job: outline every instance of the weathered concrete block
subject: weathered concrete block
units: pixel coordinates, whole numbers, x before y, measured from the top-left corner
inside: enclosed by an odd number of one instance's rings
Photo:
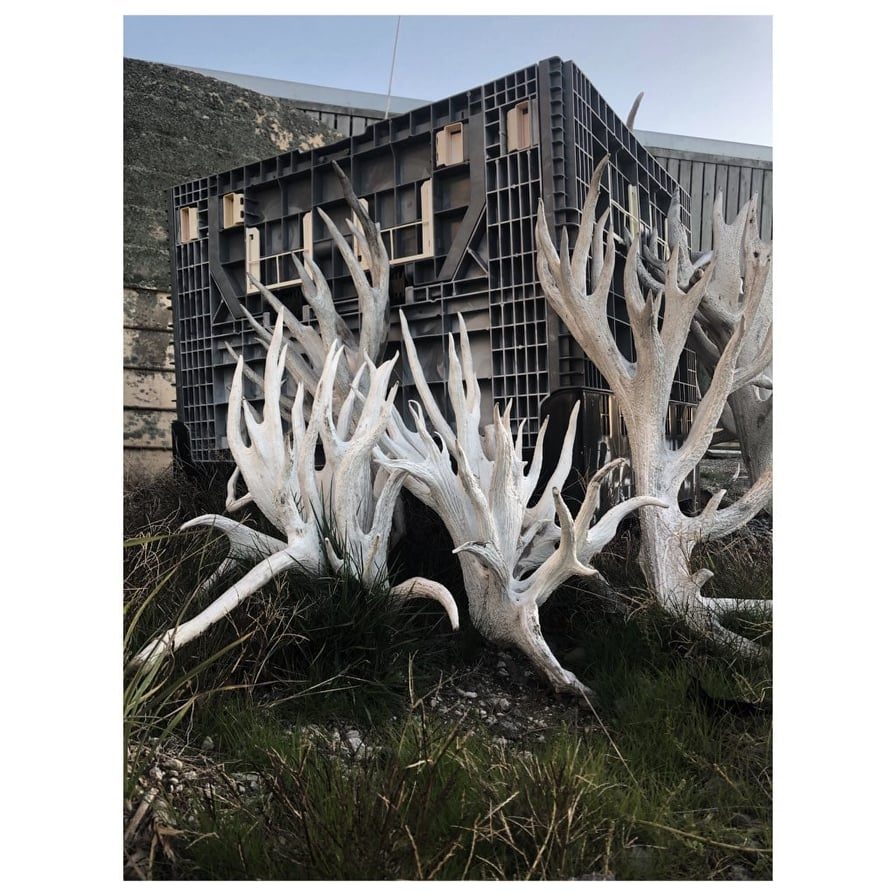
[[[164,211],[167,218],[168,200],[168,190],[192,177],[188,172],[185,177],[183,172],[179,167],[174,172],[147,166],[151,161],[136,157],[134,164],[126,165],[123,173],[125,203],[159,208]]]
[[[129,408],[147,408],[165,410],[174,410],[176,400],[174,373],[148,372],[125,369],[124,374],[124,407]]]
[[[172,452],[165,450],[157,450],[138,448],[129,448],[126,445],[124,453],[123,471],[125,483],[130,485],[165,474],[171,470],[173,463]]]
[[[123,214],[124,240],[125,245],[140,245],[163,250],[167,253],[169,241],[167,212],[161,205],[151,208],[137,205],[125,204]]]
[[[170,292],[150,289],[125,288],[123,294],[124,303],[123,318],[124,325],[128,327],[157,329],[169,329],[173,328],[171,296]]]
[[[125,163],[131,162],[136,159],[145,159],[157,170],[172,171],[183,170],[185,175],[180,182],[196,176],[193,172],[198,170],[205,174],[218,170],[225,170],[233,157],[233,151],[220,145],[231,142],[220,134],[216,145],[207,145],[194,141],[191,135],[183,134],[175,137],[145,132],[129,141]],[[198,167],[206,163],[209,167],[204,170]],[[135,201],[130,197],[126,196],[126,200]]]
[[[173,334],[170,330],[154,330],[126,328],[123,333],[124,338],[123,357],[125,367],[147,370],[155,370],[174,371],[174,357]]]
[[[170,261],[167,249],[157,248],[151,248],[141,245],[124,244],[124,282],[133,286],[170,290]]]
[[[175,411],[148,409],[133,409],[124,411],[124,437],[125,447],[163,449],[170,449],[172,442],[171,427],[176,417]]]
[[[131,409],[124,412],[124,439],[126,447],[133,447],[159,449],[170,449],[172,444],[171,433],[171,427],[176,417],[176,412],[172,410],[140,409]]]

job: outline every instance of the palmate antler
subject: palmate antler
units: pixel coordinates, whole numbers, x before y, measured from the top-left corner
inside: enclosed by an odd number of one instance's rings
[[[676,367],[707,286],[713,282],[713,262],[703,271],[696,270],[686,278],[687,288],[680,287],[681,249],[676,243],[664,271],[663,295],[643,294],[638,277],[638,241],[630,245],[624,273],[624,293],[638,360],[629,362],[618,349],[607,318],[607,297],[612,282],[616,253],[612,231],[605,233],[608,212],[595,224],[594,219],[602,175],[609,160],[605,158],[596,169],[585,202],[577,241],[571,256],[565,229],[559,256],[549,232],[542,205],[539,209],[537,236],[539,276],[549,302],[608,382],[620,406],[628,433],[635,484],[639,493],[664,498],[666,507],[652,505],[641,507],[641,567],[658,603],[698,628],[749,652],[754,645],[720,627],[718,614],[730,608],[730,602],[709,599],[701,594],[701,587],[712,575],[707,569],[691,573],[688,562],[696,544],[720,537],[742,526],[767,504],[771,494],[771,468],[764,472],[741,500],[721,510],[722,491],[713,496],[700,516],[688,517],[680,511],[677,498],[681,484],[705,453],[729,394],[761,373],[765,358],[744,357],[745,335],[751,332],[762,302],[769,273],[767,259],[751,255],[745,260],[743,298],[732,335],[722,349],[709,389],[700,401],[688,436],[678,450],[669,449],[664,441],[665,420]],[[591,254],[591,292],[587,288],[585,271]],[[664,298],[662,326],[658,314]]]
[[[376,477],[371,455],[392,415],[396,386],[387,392],[390,374],[398,356],[378,366],[367,360],[364,370],[359,370],[338,415],[334,421],[334,389],[344,349],[335,341],[327,353],[307,424],[303,414],[304,389],[300,385],[292,405],[290,425],[285,432],[280,417],[281,388],[289,351],[283,340],[284,317],[281,312],[271,336],[265,365],[263,411],[259,417],[242,395],[243,359],[238,361],[228,405],[228,440],[236,465],[258,509],[285,536],[285,541],[265,536],[224,517],[209,514],[190,521],[181,528],[208,526],[224,532],[231,543],[228,557],[211,578],[216,582],[241,560],[254,560],[257,564],[196,617],[169,630],[137,655],[132,664],[154,661],[188,643],[280,573],[296,568],[319,575],[329,563],[337,571],[347,566],[365,584],[384,580],[391,520],[404,475],[398,472]],[[436,600],[447,610],[453,629],[458,627],[458,612],[451,594],[438,583],[415,577],[390,589],[396,601],[420,596]],[[315,470],[315,452],[321,441],[326,462],[322,470]],[[358,384],[365,372],[369,384],[365,397],[359,394]],[[321,533],[323,523],[337,536],[337,545]]]
[[[401,318],[406,355],[423,407],[412,401],[413,430],[394,413],[375,458],[385,470],[406,472],[405,487],[442,518],[460,558],[472,623],[490,642],[517,647],[558,692],[588,693],[588,689],[556,660],[541,632],[538,609],[555,589],[573,575],[597,576],[590,559],[612,538],[623,516],[642,506],[666,504],[652,497],[633,498],[611,509],[595,525],[590,524],[599,505],[601,480],[623,462],[614,460],[594,476],[575,520],[559,493],[569,473],[578,406],[571,417],[559,461],[539,499],[530,506],[542,469],[546,420],[539,432],[533,458],[526,471],[522,456],[523,423],[514,441],[510,429],[509,406],[502,415],[495,406],[492,425],[480,431],[480,395],[465,324],[459,315],[460,359],[455,349],[453,336],[449,336],[448,396],[455,423],[453,428],[442,414],[425,379],[403,314]]]

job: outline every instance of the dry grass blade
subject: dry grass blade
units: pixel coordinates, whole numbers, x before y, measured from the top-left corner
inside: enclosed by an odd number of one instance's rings
[[[725,843],[696,834],[678,829],[658,823],[640,819],[632,819],[636,823],[645,825],[690,839],[705,843],[709,845],[728,850],[747,853],[767,855],[771,855],[773,851],[765,848],[735,845],[736,844]]]
[[[409,826],[405,823],[404,829],[411,844],[414,856],[418,878],[420,880],[426,879],[423,870],[417,845]]]
[[[132,842],[135,838],[138,830],[150,811],[153,802],[157,797],[159,792],[156,788],[152,788],[143,795],[137,808],[130,819],[124,833],[124,841],[126,845]]]
[[[528,881],[535,872],[541,860],[551,841],[557,820],[556,816],[557,806],[556,802],[553,802],[551,810],[551,815],[543,841],[537,853],[535,858],[526,874],[524,879]]]
[[[595,708],[587,696],[583,695],[579,698],[585,701],[597,721],[612,747],[614,751],[638,789],[640,789],[641,785],[631,770],[628,764]]]

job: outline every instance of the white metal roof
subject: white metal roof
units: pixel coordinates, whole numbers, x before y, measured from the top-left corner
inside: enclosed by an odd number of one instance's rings
[[[270,96],[362,111],[385,112],[387,95],[365,91],[349,90],[235,73],[184,66],[176,67],[217,79]],[[431,100],[392,96],[389,105],[390,113],[402,113],[423,105],[428,105]]]

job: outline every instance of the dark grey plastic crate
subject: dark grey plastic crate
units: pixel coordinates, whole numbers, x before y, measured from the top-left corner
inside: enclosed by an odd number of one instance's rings
[[[391,287],[392,340],[399,342],[398,309],[405,311],[424,369],[437,395],[445,394],[447,335],[458,331],[457,314],[462,311],[469,330],[485,406],[513,399],[512,425],[529,420],[523,446],[531,451],[545,398],[569,388],[608,391],[604,381],[545,301],[537,275],[535,229],[539,198],[558,239],[565,225],[574,241],[587,186],[596,163],[609,151],[611,161],[597,213],[611,204],[615,233],[647,225],[662,235],[675,182],[642,146],[574,64],[553,57],[479,87],[374,124],[360,134],[308,152],[293,151],[177,187],[170,193],[178,412],[188,431],[192,460],[201,463],[229,460],[225,435],[226,403],[235,365],[227,343],[258,369],[264,357],[237,308],[243,303],[257,317],[268,313],[258,293],[247,289],[246,271],[256,244],[260,248],[254,270],[300,319],[313,319],[301,296],[290,252],[311,252],[330,284],[336,306],[351,326],[357,325],[357,301],[350,275],[315,209],[324,209],[346,235],[347,208],[330,162],[338,162],[380,226],[393,264]],[[669,437],[688,427],[697,394],[695,358],[686,351],[673,388]],[[633,348],[621,287],[622,263],[609,301],[613,328],[622,351],[631,359]],[[402,368],[402,407],[413,394],[409,370]],[[689,196],[682,194],[684,224],[689,225]],[[594,432],[600,421],[582,420],[583,431]]]

